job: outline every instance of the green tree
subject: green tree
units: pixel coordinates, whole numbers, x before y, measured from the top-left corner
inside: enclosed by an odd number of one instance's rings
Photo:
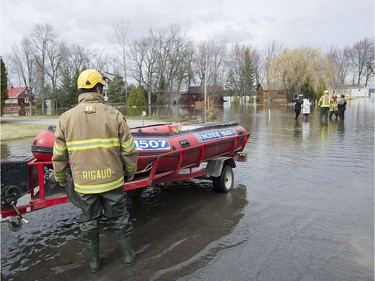
[[[305,97],[313,98],[314,96],[314,86],[309,77],[306,77],[306,78],[302,84],[301,89],[301,94]]]
[[[255,74],[252,53],[249,47],[238,45],[240,44],[235,44],[232,49],[229,56],[228,67],[228,73],[225,82],[226,90],[229,91],[232,96],[236,94],[240,97],[248,96],[255,93]]]
[[[145,89],[140,85],[139,85],[135,88],[133,87],[130,91],[128,100],[129,104],[129,106],[141,106],[146,105],[147,99],[147,93]]]
[[[242,78],[243,84],[243,93],[244,95],[248,95],[255,94],[255,73],[254,69],[253,62],[250,51],[247,47],[244,51],[244,66]]]
[[[3,115],[3,111],[5,103],[5,102],[8,98],[7,87],[7,73],[6,69],[5,64],[3,61],[2,57],[0,57],[1,63],[1,115]]]
[[[225,82],[225,87],[226,91],[230,96],[239,95],[240,91],[240,89],[236,80],[234,71],[231,69],[230,69],[227,75]]]
[[[112,104],[117,103],[125,103],[126,101],[125,83],[122,77],[118,74],[116,74],[113,79],[113,81],[109,84],[108,93],[107,92],[108,98],[108,102]]]
[[[167,89],[166,80],[164,75],[161,75],[161,76],[159,80],[159,85],[157,91],[157,104],[162,105],[167,103],[166,99],[166,95]]]
[[[77,70],[72,74],[69,70],[68,71],[64,71],[61,75],[61,85],[57,90],[57,104],[58,108],[70,108],[74,106],[74,105],[78,103],[78,93],[76,81],[77,81],[79,75],[79,71]]]

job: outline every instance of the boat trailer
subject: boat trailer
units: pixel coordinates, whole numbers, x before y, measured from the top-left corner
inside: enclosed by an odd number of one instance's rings
[[[54,182],[52,161],[39,161],[34,158],[21,161],[1,161],[1,174],[2,178],[1,189],[1,222],[8,223],[9,229],[13,231],[19,231],[22,227],[22,223],[30,223],[22,215],[45,208],[70,202],[79,207],[79,198],[74,189],[74,184],[72,178],[68,175],[67,185],[63,189],[58,183]],[[199,151],[199,157],[194,161],[188,164],[183,164],[185,156],[189,153],[189,148],[168,152],[153,156],[149,164],[142,170],[137,172],[133,180],[129,182],[125,182],[123,186],[124,191],[128,191],[147,187],[155,184],[178,181],[196,178],[212,180],[213,186],[213,190],[217,192],[226,193],[232,189],[234,184],[234,177],[233,170],[236,166],[236,161],[242,162],[247,160],[247,154],[242,152],[250,135],[248,132],[240,150],[235,152],[236,140],[233,145],[233,156],[225,156],[215,155],[210,159],[204,158],[205,152],[210,144],[203,143],[193,148]],[[168,171],[158,172],[158,166],[161,161],[171,156],[175,157],[177,156],[179,160],[174,168]],[[29,201],[23,202],[19,206],[17,202],[30,195]]]

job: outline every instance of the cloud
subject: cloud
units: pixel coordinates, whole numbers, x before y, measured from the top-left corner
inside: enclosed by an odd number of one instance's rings
[[[281,1],[277,0],[250,1],[244,0],[212,0],[208,1],[194,0],[185,1],[167,0],[121,0],[90,0],[30,0],[26,1],[2,0],[1,13],[1,53],[9,51],[12,43],[19,43],[23,36],[28,36],[37,23],[48,23],[52,25],[58,37],[70,43],[104,46],[109,44],[108,34],[112,32],[115,22],[123,21],[129,24],[128,36],[131,41],[140,39],[146,36],[150,28],[157,29],[165,28],[172,23],[177,23],[193,41],[212,40],[251,44],[255,47],[261,47],[273,40],[277,40],[292,48],[306,43],[312,47],[326,48],[335,44],[340,47],[352,44],[367,37],[372,37],[374,33],[374,5],[373,0],[334,0],[330,1],[322,0],[312,0],[308,1],[292,0]]]

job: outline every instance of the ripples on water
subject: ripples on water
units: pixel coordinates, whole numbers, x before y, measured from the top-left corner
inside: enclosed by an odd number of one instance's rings
[[[196,180],[172,185],[161,185],[144,190],[139,201],[128,198],[128,206],[135,224],[136,234],[136,244],[141,257],[131,270],[122,271],[108,265],[101,278],[115,280],[126,277],[132,280],[346,280],[373,280],[374,276],[374,230],[374,107],[373,98],[349,101],[345,121],[328,120],[320,123],[318,110],[313,110],[309,122],[295,121],[293,107],[272,105],[269,112],[267,106],[250,106],[233,109],[226,107],[219,114],[221,121],[237,120],[251,132],[251,137],[247,146],[248,162],[238,164],[234,171],[236,190],[226,195],[219,195],[211,192],[209,183]],[[11,233],[2,225],[2,275],[23,278],[22,272],[40,279],[41,261],[49,260],[45,274],[52,270],[53,278],[63,280],[62,276],[73,276],[78,280],[84,280],[82,269],[87,267],[78,238],[78,210],[68,204],[29,214],[30,218],[34,223],[27,226],[19,233]],[[110,251],[114,249],[104,222],[103,247]],[[67,258],[72,249],[77,250],[79,257]]]

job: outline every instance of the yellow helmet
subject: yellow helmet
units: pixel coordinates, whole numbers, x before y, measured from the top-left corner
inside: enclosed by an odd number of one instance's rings
[[[330,92],[327,90],[326,90],[322,93],[327,94]]]
[[[91,69],[86,69],[88,70],[84,70],[79,76],[77,82],[77,88],[80,89],[90,89],[92,88],[98,83],[102,84],[103,86],[105,85],[105,81],[104,81],[102,76],[97,70]]]

